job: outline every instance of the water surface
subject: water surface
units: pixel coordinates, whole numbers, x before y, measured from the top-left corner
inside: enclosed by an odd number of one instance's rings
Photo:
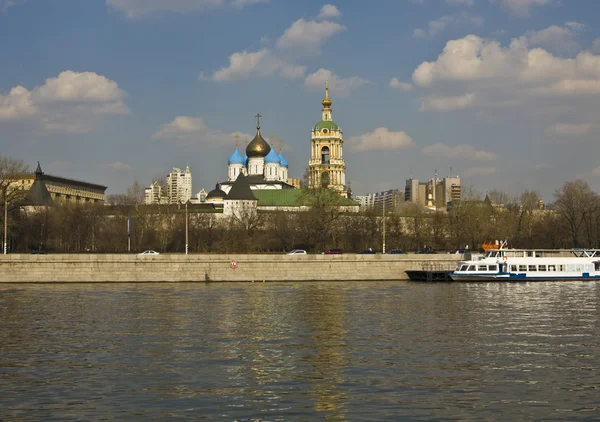
[[[243,420],[282,421],[330,420],[374,421],[412,420],[600,420],[600,282],[488,284],[422,284],[405,282],[287,283],[2,285],[0,289],[0,420]]]

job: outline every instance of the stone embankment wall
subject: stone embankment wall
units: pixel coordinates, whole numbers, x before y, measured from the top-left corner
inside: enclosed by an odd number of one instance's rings
[[[461,255],[420,255],[416,254],[396,255],[358,255],[354,254],[332,255],[238,254],[193,254],[189,255],[179,254],[144,255],[124,254],[56,254],[40,255],[11,254],[0,256],[0,283],[32,283],[103,282],[212,282],[235,281],[339,281],[362,280],[406,280],[405,269],[430,269],[449,270],[454,268]]]

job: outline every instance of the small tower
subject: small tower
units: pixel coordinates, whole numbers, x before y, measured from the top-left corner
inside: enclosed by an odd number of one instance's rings
[[[245,162],[244,158],[240,153],[238,149],[239,135],[236,133],[234,137],[236,144],[235,150],[228,160],[228,181],[235,181],[239,174],[243,172]]]
[[[315,125],[311,134],[311,158],[309,162],[309,188],[315,188],[326,187],[336,192],[345,197],[347,197],[345,173],[346,166],[343,157],[343,137],[341,128],[332,120],[332,112],[331,108],[332,102],[329,97],[328,85],[326,82],[325,89],[325,97],[322,102],[322,120]]]
[[[276,153],[274,147],[272,146],[270,151],[264,159],[264,166],[265,164],[264,174],[265,180],[270,181],[274,181],[279,180],[280,167],[280,163],[281,159],[278,153]]]
[[[284,156],[282,152],[282,148],[283,140],[280,140],[279,154],[280,160],[280,176],[279,180],[287,183],[288,177],[288,169],[289,165],[287,160]]]

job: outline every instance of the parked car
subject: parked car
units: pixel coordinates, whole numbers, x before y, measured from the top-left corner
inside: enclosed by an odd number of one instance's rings
[[[374,249],[369,248],[364,250],[363,250],[357,253],[360,254],[376,254],[376,252],[372,250]]]
[[[329,249],[321,253],[324,254],[343,254],[343,250],[338,248],[331,248],[333,249]]]
[[[417,252],[419,254],[437,254],[438,252],[428,248],[424,249],[422,249]]]
[[[288,255],[297,255],[302,254],[300,255],[305,255],[307,254],[306,250],[299,249],[295,249],[285,253]]]
[[[458,249],[450,251],[446,252],[449,254],[463,254],[468,253],[471,251],[468,249]]]
[[[387,254],[406,254],[406,252],[400,249],[392,249],[387,252]]]
[[[139,255],[159,255],[160,253],[153,250],[147,250],[143,252],[138,254]]]

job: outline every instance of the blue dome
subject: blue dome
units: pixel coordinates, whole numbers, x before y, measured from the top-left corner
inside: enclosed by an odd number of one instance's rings
[[[244,159],[239,152],[237,147],[236,146],[235,150],[228,160],[228,164],[231,165],[233,164],[244,165]]]
[[[273,150],[275,149],[271,149],[269,153],[265,156],[264,162],[265,164],[270,163],[280,164],[281,158],[280,160],[280,156]]]
[[[287,168],[288,167],[288,163],[287,159],[283,156],[283,153],[281,153],[279,154],[280,158],[280,165]]]
[[[244,162],[245,163],[243,163],[246,168],[248,165],[248,156],[246,155],[245,154],[243,158]]]

